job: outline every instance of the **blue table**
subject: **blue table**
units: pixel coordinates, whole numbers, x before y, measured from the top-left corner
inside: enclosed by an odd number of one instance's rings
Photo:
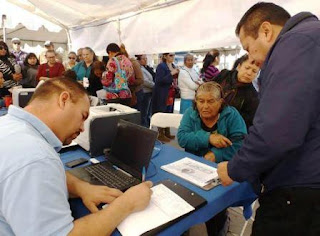
[[[244,206],[244,215],[247,220],[252,215],[251,204],[257,197],[253,191],[250,184],[246,183],[234,183],[229,187],[218,186],[209,191],[202,190],[201,188],[197,187],[182,179],[160,169],[161,166],[167,164],[185,157],[188,157],[215,167],[216,164],[194,155],[177,149],[168,145],[156,145],[151,162],[148,169],[146,178],[155,183],[168,178],[181,184],[202,196],[209,202],[204,206],[163,231],[158,235],[180,235],[194,225],[205,222],[224,209],[231,206]],[[80,157],[90,158],[87,152],[78,147],[61,154],[61,158],[64,163]],[[83,205],[80,199],[71,199],[70,204],[74,218],[78,218],[90,213]],[[112,235],[120,235],[120,233],[116,230]],[[103,161],[103,156],[96,158]]]

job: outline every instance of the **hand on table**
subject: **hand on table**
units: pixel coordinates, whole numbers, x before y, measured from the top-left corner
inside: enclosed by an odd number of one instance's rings
[[[84,186],[83,187],[79,194],[85,206],[93,213],[97,212],[98,210],[97,206],[101,203],[110,203],[118,197],[122,195],[123,193],[119,190],[105,186],[100,186],[88,184]]]
[[[215,156],[213,152],[212,151],[208,151],[210,152],[207,152],[204,156],[205,159],[212,162],[215,162]]]
[[[218,134],[211,134],[209,138],[209,141],[211,145],[217,148],[224,148],[232,145],[232,143],[229,139],[222,135]]]
[[[232,184],[233,182],[233,180],[229,177],[228,173],[228,169],[227,168],[228,162],[222,162],[218,164],[217,171],[219,177],[223,186],[228,186]]]

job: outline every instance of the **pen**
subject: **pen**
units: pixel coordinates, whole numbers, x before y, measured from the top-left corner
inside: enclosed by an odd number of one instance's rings
[[[146,169],[144,166],[142,169],[142,182],[146,181],[145,180],[146,173]]]

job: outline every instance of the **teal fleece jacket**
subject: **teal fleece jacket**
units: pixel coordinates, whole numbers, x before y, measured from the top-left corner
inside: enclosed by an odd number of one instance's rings
[[[209,142],[209,137],[211,133],[206,131],[202,129],[201,124],[201,120],[198,112],[192,108],[189,108],[184,114],[179,127],[177,136],[179,145],[184,148],[188,152],[192,153],[199,156],[204,156],[210,149],[215,155],[217,163],[230,160],[237,151],[242,146],[242,142],[244,137],[247,133],[246,125],[243,119],[239,113],[235,108],[230,106],[227,106],[221,111],[219,119],[217,123],[217,132],[222,135],[230,139],[234,143],[230,146],[225,148],[217,148],[212,146]]]

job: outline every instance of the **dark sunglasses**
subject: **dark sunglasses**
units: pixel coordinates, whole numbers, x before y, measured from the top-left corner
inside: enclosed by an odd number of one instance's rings
[[[7,49],[3,46],[0,46],[0,50],[5,50]]]
[[[174,54],[168,54],[169,57],[174,57],[176,55]]]
[[[70,59],[74,59],[75,60],[77,58],[73,57],[67,57]]]
[[[20,45],[20,42],[17,43],[16,41],[15,43],[12,44],[15,44]]]

